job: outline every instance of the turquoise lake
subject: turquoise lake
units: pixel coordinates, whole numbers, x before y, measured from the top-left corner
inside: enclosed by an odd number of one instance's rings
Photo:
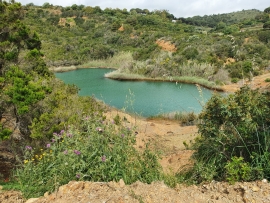
[[[201,87],[203,95],[200,96],[198,89],[195,85],[172,82],[160,82],[138,81],[121,81],[109,79],[104,77],[105,73],[112,71],[111,69],[94,69],[80,69],[78,70],[60,73],[55,73],[56,77],[68,84],[74,84],[80,88],[79,95],[84,96],[93,96],[109,105],[120,109],[124,109],[128,112],[138,114],[145,117],[154,116],[160,114],[174,112],[194,112],[199,113],[202,109],[201,102],[205,102],[210,98],[213,93],[213,91]]]

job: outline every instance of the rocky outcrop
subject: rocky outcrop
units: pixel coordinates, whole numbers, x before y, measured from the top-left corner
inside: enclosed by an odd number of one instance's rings
[[[0,143],[0,175],[4,176],[0,178],[3,178],[4,180],[8,178],[12,169],[14,168],[16,159],[14,155],[10,149],[10,145],[9,145],[8,141],[4,141]]]

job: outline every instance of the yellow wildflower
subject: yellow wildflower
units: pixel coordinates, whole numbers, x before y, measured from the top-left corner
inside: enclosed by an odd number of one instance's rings
[[[24,164],[27,164],[28,162],[28,160],[24,160]]]

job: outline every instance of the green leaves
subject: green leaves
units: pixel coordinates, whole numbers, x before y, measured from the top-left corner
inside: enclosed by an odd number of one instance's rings
[[[42,149],[35,149],[35,153],[30,146],[26,146],[24,154],[24,160],[21,161],[21,166],[16,169],[16,179],[20,182],[21,186],[20,190],[28,197],[39,196],[43,194],[47,191],[51,192],[61,185],[65,184],[72,180],[97,181],[105,182],[116,181],[123,179],[125,183],[129,184],[138,180],[148,183],[162,179],[161,171],[161,167],[158,161],[158,156],[146,148],[142,153],[137,151],[134,147],[136,139],[134,130],[122,125],[117,126],[109,120],[104,120],[103,114],[97,113],[91,113],[93,114],[81,117],[80,124],[76,126],[70,125],[64,130],[54,132],[51,141],[47,142]]]
[[[269,116],[270,112],[269,105],[269,94],[262,93],[257,90],[251,90],[249,87],[245,86],[235,93],[224,97],[217,95],[213,96],[207,103],[200,115],[202,123],[198,125],[201,138],[195,143],[194,148],[197,150],[193,157],[199,162],[197,163],[207,165],[215,164],[217,174],[214,178],[222,181],[226,176],[230,182],[241,180],[252,180],[258,178],[257,175],[258,168],[261,170],[260,177],[270,177],[269,169],[270,163],[269,156],[264,156],[269,153],[270,138],[269,137],[270,131],[268,127],[270,124]],[[226,165],[226,170],[223,169]],[[260,160],[255,162],[254,160]]]
[[[238,181],[242,180],[246,181],[250,180],[251,176],[252,168],[251,170],[250,164],[245,162],[243,158],[244,157],[232,157],[232,160],[226,164],[225,168],[227,173],[227,178],[226,178],[229,182],[229,183],[233,184]]]
[[[27,75],[21,70],[17,67],[12,67],[6,74],[6,81],[8,85],[5,90],[5,94],[9,96],[8,102],[14,105],[15,105],[17,110],[20,115],[28,112],[29,110],[29,106],[35,103],[44,98],[45,94],[43,87],[38,83],[40,82],[35,82],[31,81],[32,79],[30,75]]]

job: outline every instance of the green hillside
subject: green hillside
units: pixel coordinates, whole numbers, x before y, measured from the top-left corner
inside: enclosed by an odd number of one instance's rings
[[[129,77],[125,74],[137,74],[152,78],[157,78],[165,75],[169,77],[177,77],[180,81],[182,77],[195,78],[203,78],[209,86],[237,81],[242,78],[259,75],[269,66],[270,55],[269,40],[270,32],[267,27],[269,19],[269,14],[255,9],[231,13],[199,17],[177,19],[171,14],[164,10],[150,12],[146,9],[136,9],[126,10],[107,8],[103,10],[98,7],[72,5],[71,7],[62,7],[45,4],[41,7],[30,5],[24,6],[25,14],[24,22],[33,29],[37,31],[42,42],[42,51],[45,56],[44,60],[49,67],[57,66],[84,65],[97,60],[103,60],[123,54],[126,58],[127,64],[118,64],[115,68],[120,68],[121,73],[110,77]],[[168,48],[157,41],[166,42],[172,48]]]

